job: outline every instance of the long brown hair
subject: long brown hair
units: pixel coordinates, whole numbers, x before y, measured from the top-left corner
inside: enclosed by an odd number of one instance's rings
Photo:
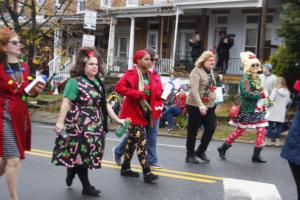
[[[0,31],[0,63],[6,63],[7,61],[7,55],[5,51],[3,49],[9,42],[11,38],[16,37],[14,36],[18,36],[17,33],[16,33],[7,27],[3,28],[1,28]]]
[[[70,71],[70,76],[72,77],[76,77],[84,75],[84,68],[87,62],[90,57],[94,57],[97,58],[98,62],[98,70],[99,74],[97,76],[100,80],[100,75],[104,76],[104,73],[102,65],[102,57],[95,47],[89,47],[85,46],[87,47],[82,47],[77,51],[75,64],[72,67]],[[92,52],[93,55],[91,56],[88,54]]]

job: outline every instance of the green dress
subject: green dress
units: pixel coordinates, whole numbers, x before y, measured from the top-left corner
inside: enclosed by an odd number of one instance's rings
[[[65,131],[67,134],[67,138],[63,137],[60,135],[56,137],[52,161],[56,165],[63,165],[70,168],[74,167],[76,165],[83,165],[91,169],[96,168],[101,168],[101,162],[104,150],[106,130],[103,126],[104,122],[104,118],[101,106],[106,105],[100,102],[103,101],[104,89],[97,79],[91,81],[83,77],[68,80],[64,93],[64,96],[72,100],[71,109],[69,110],[65,119]]]

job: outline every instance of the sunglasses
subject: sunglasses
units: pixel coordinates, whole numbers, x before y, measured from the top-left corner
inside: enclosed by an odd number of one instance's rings
[[[257,64],[251,64],[251,67],[259,67],[261,65]]]
[[[158,59],[151,59],[152,63],[154,61],[158,61]]]
[[[9,41],[10,44],[15,45],[21,45],[23,44],[19,41],[15,40],[11,41]]]

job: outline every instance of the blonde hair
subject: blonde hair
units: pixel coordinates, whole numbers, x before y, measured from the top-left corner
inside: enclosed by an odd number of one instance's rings
[[[262,70],[260,61],[257,58],[255,54],[249,51],[245,52],[241,52],[240,54],[240,57],[243,68],[244,74],[252,74],[251,71],[251,65],[254,64],[259,64],[260,70],[260,71]]]
[[[201,54],[200,58],[199,56],[195,63],[195,67],[203,68],[204,66],[204,62],[208,59],[212,57],[216,58],[215,57],[217,56],[212,52],[210,51],[205,51]]]
[[[276,82],[275,86],[276,84],[276,88],[287,88],[287,86],[285,78],[281,77],[277,77]]]

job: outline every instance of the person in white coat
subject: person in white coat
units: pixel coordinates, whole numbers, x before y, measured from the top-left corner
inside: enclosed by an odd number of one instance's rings
[[[283,129],[283,127],[285,120],[287,108],[287,106],[291,99],[290,98],[290,93],[287,87],[285,79],[281,77],[278,77],[276,81],[275,87],[272,91],[270,97],[271,103],[272,101],[272,106],[267,110],[266,119],[268,120],[269,124],[267,131],[267,135],[266,144],[268,146],[270,146],[272,142],[272,139],[275,139],[275,146],[280,146],[280,135]]]

